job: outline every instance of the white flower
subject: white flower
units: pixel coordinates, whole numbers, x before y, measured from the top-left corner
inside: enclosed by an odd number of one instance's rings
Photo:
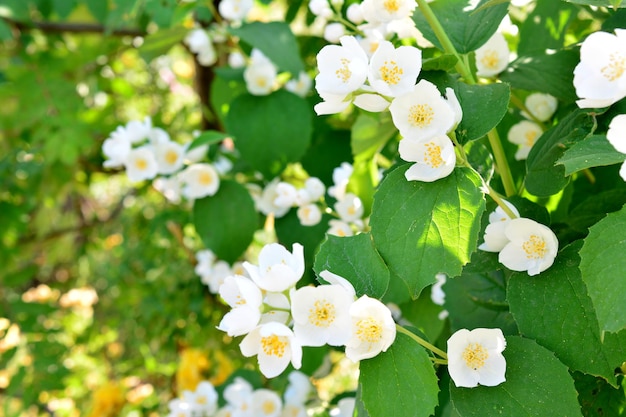
[[[334,346],[344,345],[350,336],[350,330],[351,322],[349,312],[350,305],[353,301],[354,297],[340,285],[322,285],[315,287],[307,286],[291,292],[291,309],[294,322],[294,332],[299,342],[304,346],[320,346],[327,344]]]
[[[391,42],[385,40],[380,43],[370,60],[368,79],[370,86],[378,93],[386,96],[395,97],[411,91],[421,70],[421,51],[415,47],[409,46],[401,46],[395,49]]]
[[[396,33],[399,38],[416,38],[418,46],[424,47],[421,42],[419,38],[426,40],[421,33],[416,27],[415,22],[411,17],[401,19],[393,20],[387,24],[387,29],[389,32]],[[432,44],[431,44],[426,47],[432,47]]]
[[[208,151],[209,147],[208,145],[202,145],[189,149],[189,147],[192,142],[188,142],[188,143],[184,145],[185,152],[184,159],[184,163],[191,164],[199,162],[205,157]]]
[[[217,329],[224,331],[230,336],[238,336],[246,334],[255,328],[261,319],[261,308],[263,297],[261,291],[254,282],[247,278],[242,276],[233,275],[225,278],[223,283],[219,289],[219,294],[232,309],[222,319]]]
[[[153,147],[158,168],[158,174],[171,174],[178,171],[183,165],[185,153],[183,146],[173,141],[156,144]]]
[[[415,162],[405,173],[406,179],[410,181],[414,180],[428,182],[432,182],[450,175],[454,169],[456,162],[456,156],[453,144],[449,138],[444,135],[440,135],[428,140],[416,140],[406,137],[400,141],[399,146],[400,156],[404,161]]]
[[[314,106],[314,110],[318,116],[322,115],[326,115],[339,113],[345,110],[351,103],[350,99],[347,95],[339,94],[341,95],[320,92],[322,93],[318,93],[323,100],[322,102],[318,103]]]
[[[169,402],[168,405],[170,412],[167,417],[192,417],[192,409],[191,405],[187,402],[181,399],[174,399]]]
[[[626,154],[626,115],[623,114],[615,116],[611,121],[607,133],[607,139],[611,145],[615,148],[615,150],[621,153]],[[622,165],[619,172],[621,177],[626,181],[626,160]]]
[[[345,26],[341,23],[328,23],[324,29],[323,38],[331,43],[339,43],[341,37],[345,35]]]
[[[363,13],[362,12],[361,5],[357,3],[353,3],[348,6],[346,12],[347,19],[354,23],[358,25],[364,21]]]
[[[484,77],[492,77],[500,73],[508,66],[510,51],[504,35],[499,32],[495,32],[489,40],[482,46],[475,51],[476,59],[477,75]]]
[[[165,130],[161,128],[156,127],[149,130],[147,137],[152,145],[155,145],[164,143],[171,142],[170,136]]]
[[[252,61],[246,68],[243,74],[247,89],[249,93],[258,96],[271,94],[270,93],[274,90],[277,76],[277,70],[274,64],[269,61],[260,51],[256,49],[252,51]]]
[[[238,416],[241,417],[250,415],[251,404],[253,392],[253,386],[247,381],[240,377],[236,377],[233,383],[230,384],[225,388],[223,396],[229,406],[225,407],[231,412],[225,416],[232,417]]]
[[[446,90],[446,98],[447,102],[453,111],[455,115],[455,120],[453,124],[454,129],[462,121],[463,113],[462,108],[455,93],[453,89],[448,87]]]
[[[244,356],[249,357],[256,355],[259,365],[261,373],[268,378],[274,377],[282,373],[286,368],[290,362],[296,370],[301,367],[302,353],[302,347],[294,336],[292,331],[286,326],[280,323],[271,322],[262,325],[253,330],[245,336],[240,345],[240,350]]]
[[[418,4],[413,0],[364,0],[361,4],[362,11],[364,19],[369,22],[389,22],[395,20],[403,19],[411,16]]]
[[[214,64],[217,60],[217,54],[210,38],[206,30],[197,28],[188,33],[184,40],[185,43],[193,53],[197,54],[197,58],[199,63],[204,66],[209,66]]]
[[[197,252],[195,256],[197,263],[194,270],[197,275],[202,277],[208,275],[212,272],[213,266],[217,258],[215,254],[211,250],[205,249]]]
[[[448,369],[451,377],[457,387],[465,387],[470,388],[475,387],[479,384],[486,386],[495,386],[505,382],[506,361],[502,353],[506,346],[506,341],[500,329],[492,329],[478,328],[473,330],[461,329],[454,333],[447,341]]]
[[[343,36],[340,40],[341,46],[335,45],[326,45],[317,55],[317,62],[319,73],[315,79],[315,88],[321,96],[324,93],[334,95],[345,95],[355,91],[362,87],[367,78],[368,64],[368,59],[366,54],[357,41],[353,36]]]
[[[165,196],[167,200],[175,204],[180,203],[181,199],[181,190],[180,183],[177,178],[178,177],[174,176],[169,178],[163,177],[158,177],[153,180],[153,187],[163,195]]]
[[[457,115],[448,102],[443,98],[435,85],[426,80],[420,80],[412,91],[395,98],[389,107],[394,124],[404,137],[426,140],[439,135],[444,135],[453,128]]]
[[[615,35],[604,32],[594,32],[583,41],[580,52],[581,60],[574,70],[574,78],[573,82],[577,95],[581,99],[576,102],[580,108],[593,108],[606,107],[620,100],[626,96],[626,45],[626,30],[616,28]]]
[[[334,185],[328,189],[328,194],[338,200],[342,200],[344,198],[349,180],[353,172],[353,167],[349,162],[344,162],[338,167],[334,168],[332,177]]]
[[[261,250],[258,258],[259,266],[253,265],[248,262],[244,262],[243,265],[252,279],[261,289],[274,292],[281,292],[293,287],[302,276],[304,272],[304,257],[303,246],[298,243],[293,243],[293,252],[291,253],[284,247],[277,243],[272,243],[264,246]]]
[[[291,321],[290,309],[291,309],[290,301],[285,294],[276,292],[267,292],[263,301],[264,302],[266,311],[261,316],[260,324],[263,324],[271,322],[278,322],[284,324],[289,324]]]
[[[217,408],[218,395],[215,389],[211,383],[207,381],[201,381],[194,391],[183,390],[183,400],[189,404],[192,413],[205,413],[209,415],[213,414]]]
[[[356,399],[353,397],[348,397],[340,399],[337,404],[339,406],[330,412],[331,417],[352,417],[354,413]]]
[[[115,131],[103,142],[102,151],[106,158],[107,158],[102,165],[106,168],[121,168],[131,151],[131,144],[129,140],[126,136],[117,134]]]
[[[228,56],[228,65],[233,68],[240,68],[245,66],[246,65],[246,61],[245,57],[241,52],[237,51],[232,51]]]
[[[350,225],[346,222],[339,220],[334,219],[329,221],[330,228],[328,229],[327,233],[331,235],[342,237],[353,236],[354,233]]]
[[[532,276],[540,273],[550,267],[553,263],[558,251],[558,241],[556,236],[551,229],[530,219],[522,218],[519,218],[508,221],[505,230],[505,235],[509,241],[500,252],[498,261],[508,268],[514,271],[525,271]]]
[[[157,175],[158,167],[156,159],[153,150],[150,146],[144,146],[137,148],[130,151],[124,163],[127,175],[131,182],[137,182],[148,179],[152,179]]]
[[[288,376],[289,384],[286,389],[284,394],[285,404],[300,405],[305,404],[309,396],[313,389],[313,387],[308,376],[301,372],[297,371],[292,371]]]
[[[532,147],[538,138],[543,134],[543,130],[537,123],[527,120],[522,120],[511,127],[508,133],[507,137],[510,142],[520,146],[515,155],[515,160],[523,160],[527,158]]]
[[[146,139],[149,135],[152,128],[152,122],[150,117],[145,117],[143,121],[131,121],[127,123],[125,127],[118,127],[115,133],[121,135],[125,136],[132,144],[136,144]]]
[[[183,184],[182,193],[187,199],[197,199],[213,195],[218,191],[220,183],[219,175],[212,165],[207,163],[198,163],[189,166],[179,174],[179,181]]]
[[[355,221],[361,219],[364,213],[364,208],[362,203],[359,197],[351,193],[346,193],[343,199],[335,203],[334,208],[342,221],[349,222]]]
[[[538,120],[542,122],[549,120],[557,109],[558,102],[556,98],[548,94],[542,93],[533,93],[525,98],[525,106],[532,115]]]
[[[299,206],[306,205],[319,200],[323,197],[326,190],[325,186],[319,178],[313,177],[309,177],[305,182],[304,188],[298,190],[295,203]]]
[[[222,0],[219,4],[218,8],[220,15],[224,18],[228,20],[239,21],[245,19],[248,13],[253,7],[253,0]]]
[[[253,392],[251,402],[251,411],[253,416],[258,417],[277,417],[281,414],[282,408],[282,401],[276,392],[266,389],[258,389]]]
[[[329,5],[328,0],[310,0],[308,6],[312,14],[319,16],[325,19],[332,18],[333,12]]]
[[[445,274],[440,273],[435,276],[436,280],[431,289],[431,299],[433,303],[438,305],[443,306],[445,301],[445,294],[442,287],[446,282],[447,278]]]
[[[277,218],[284,216],[289,210],[291,206],[279,206],[274,203],[279,194],[277,188],[280,180],[277,178],[267,184],[260,194],[252,192],[251,194],[255,202],[258,211],[266,215],[273,214]]]
[[[201,275],[201,281],[209,287],[209,291],[214,294],[217,294],[226,277],[232,275],[233,273],[229,265],[226,261],[221,260],[216,262],[212,265],[211,272],[205,275]]]
[[[312,226],[316,225],[321,221],[322,217],[322,213],[319,207],[315,204],[307,204],[299,207],[297,211],[297,215],[300,222],[303,226]]]
[[[345,278],[331,272],[327,270],[324,270],[319,273],[320,277],[330,285],[337,285],[341,287],[349,293],[353,301],[356,297],[356,292],[352,284]]]
[[[292,79],[288,81],[285,85],[285,89],[301,97],[305,97],[309,92],[311,88],[312,84],[312,80],[306,72],[302,71],[299,74],[297,79]]]
[[[307,417],[307,407],[303,404],[285,404],[281,413],[281,417]]]
[[[297,191],[295,187],[291,184],[282,181],[277,184],[276,189],[277,195],[273,202],[275,206],[282,207],[292,207],[296,200],[297,195]]]
[[[365,359],[371,358],[388,349],[395,339],[396,333],[395,323],[392,317],[391,312],[383,303],[376,299],[363,295],[350,306],[350,315],[352,322],[352,328],[350,338],[346,344],[345,352],[347,357],[354,362]]]
[[[366,93],[358,95],[354,98],[354,105],[367,111],[374,112],[381,112],[388,108],[390,103],[383,97],[377,94]]]
[[[509,240],[505,234],[505,230],[508,223],[511,219],[507,213],[499,206],[489,215],[489,225],[485,228],[484,241],[479,247],[480,250],[491,252],[500,252],[505,247]],[[519,217],[519,212],[509,201],[503,201],[515,215],[517,217]]]

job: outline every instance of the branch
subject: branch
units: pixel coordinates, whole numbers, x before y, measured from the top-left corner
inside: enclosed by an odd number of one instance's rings
[[[52,22],[28,22],[28,23],[16,21],[8,18],[3,18],[5,22],[11,25],[22,31],[37,29],[47,33],[95,33],[119,36],[144,36],[147,34],[144,30],[133,28],[110,28],[100,24],[84,23]]]

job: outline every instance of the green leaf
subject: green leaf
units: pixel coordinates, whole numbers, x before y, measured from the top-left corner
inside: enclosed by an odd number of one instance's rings
[[[5,41],[11,39],[12,39],[13,35],[11,29],[5,22],[1,17],[0,20],[0,41]]]
[[[514,273],[509,280],[507,295],[511,310],[522,335],[532,338],[545,347],[553,351],[559,359],[571,369],[602,377],[615,386],[614,368],[620,365],[623,358],[611,358],[604,349],[602,337],[593,305],[589,297],[578,266],[580,259],[578,252],[582,244],[581,240],[565,248],[558,255],[554,265],[537,277],[530,277],[526,274]]]
[[[620,211],[610,214],[589,229],[589,234],[584,240],[584,244],[580,252],[581,260],[580,269],[596,311],[601,330],[616,332],[626,327],[626,280],[624,280],[624,271],[626,271],[626,259],[623,255],[626,251],[626,241],[623,234],[626,229],[626,205]]]
[[[188,150],[191,150],[200,146],[206,145],[210,145],[218,143],[227,138],[231,136],[226,133],[212,130],[201,132],[201,134],[195,138],[189,146]]]
[[[380,255],[376,250],[369,233],[362,233],[358,235],[347,237],[340,237],[329,235],[320,247],[315,259],[314,270],[318,276],[322,271],[327,270],[345,278],[354,286],[358,297],[365,294],[371,297],[380,299],[385,293],[389,284],[390,275],[388,269]]]
[[[510,94],[510,89],[508,85],[502,83],[486,85],[468,85],[464,83],[458,83],[455,92],[463,110],[463,118],[456,130],[458,135],[458,140],[463,144],[469,141],[481,138],[496,126],[502,120],[508,109]]]
[[[109,0],[84,0],[89,10],[93,16],[98,22],[103,23],[105,22],[108,14],[108,6]]]
[[[581,110],[571,113],[540,137],[530,151],[526,164],[527,168],[527,176],[525,181],[526,189],[533,195],[544,197],[555,194],[565,187],[570,179],[565,176],[565,166],[556,163],[563,154],[564,150],[587,137],[594,125],[594,117]]]
[[[563,0],[570,3],[600,7],[609,7],[622,8],[626,7],[626,5],[622,4],[624,0]]]
[[[569,50],[560,50],[551,54],[539,54],[527,56],[521,56],[513,62],[509,66],[500,76],[501,80],[510,84],[512,88],[534,91],[540,91],[551,95],[567,103],[574,102],[577,98],[573,83],[573,70],[579,62],[579,54],[578,50],[567,49]]]
[[[54,10],[61,20],[66,19],[72,12],[76,5],[76,0],[53,0]]]
[[[312,110],[305,100],[284,90],[280,90],[267,96],[255,96],[248,94],[239,95],[232,103],[226,119],[227,131],[233,134],[242,157],[251,166],[261,172],[266,178],[270,179],[282,172],[288,163],[297,162],[304,154],[310,143],[312,130]]]
[[[556,163],[565,166],[565,175],[570,175],[581,170],[593,167],[611,165],[623,162],[626,158],[626,155],[616,151],[612,145],[607,140],[605,135],[592,135],[584,140],[573,145],[570,149],[566,150],[561,158]]]
[[[189,29],[182,27],[173,27],[173,28],[161,30],[155,32],[145,37],[144,42],[139,48],[139,52],[143,59],[148,62],[157,57],[166,54],[172,47],[183,39],[189,31]]]
[[[300,57],[297,41],[288,24],[281,22],[254,22],[245,24],[238,28],[231,28],[230,32],[251,46],[258,49],[282,70],[287,71],[296,76],[305,68]]]
[[[423,59],[422,64],[422,71],[448,71],[454,68],[458,60],[456,56],[449,54],[444,54],[437,57],[431,58]]]
[[[622,417],[626,415],[626,395],[623,387],[615,388],[609,385],[606,381],[592,376],[574,373],[575,386],[579,394],[579,400],[585,417]]]
[[[524,20],[520,27],[520,40],[517,51],[519,56],[527,56],[535,54],[543,54],[547,49],[556,50],[563,48],[566,32],[571,22],[576,18],[577,8],[573,6],[559,1],[549,0],[537,0],[534,8],[530,14]]]
[[[389,112],[380,113],[371,113],[361,112],[358,116],[351,130],[351,144],[353,155],[365,159],[371,158],[397,133],[397,129],[393,123]]]
[[[257,228],[258,219],[253,200],[244,186],[232,180],[223,180],[217,193],[213,196],[203,198],[195,201],[193,209],[193,221],[197,232],[208,249],[212,250],[219,258],[232,263],[240,257],[252,241],[253,235]]]
[[[231,102],[238,96],[247,93],[247,89],[243,80],[230,80],[218,75],[217,74],[211,84],[210,93],[210,97],[211,105],[217,116],[223,124],[230,109]]]
[[[439,390],[433,365],[429,356],[423,348],[404,334],[397,334],[396,339],[389,349],[374,358],[362,361],[360,365],[359,387],[361,391],[361,399],[368,414],[372,417],[427,417],[432,414],[438,402],[437,394]]]
[[[577,399],[577,393],[567,367],[557,360],[552,353],[532,340],[512,336],[506,338],[507,346],[503,353],[507,361],[506,382],[494,387],[457,388],[452,381],[450,385],[452,404],[461,417],[482,417],[489,416],[524,417],[547,416],[582,417]]]
[[[423,288],[433,283],[437,273],[445,273],[449,276],[458,276],[461,272],[462,266],[468,262],[471,254],[476,248],[480,226],[480,219],[485,207],[484,196],[480,190],[481,182],[477,174],[469,169],[457,168],[448,177],[429,183],[406,180],[404,174],[410,165],[404,164],[393,169],[382,182],[376,194],[370,222],[375,245],[391,271],[405,281],[413,298],[417,297]]]
[[[483,0],[473,9],[468,10],[472,3],[468,0],[437,0],[429,4],[432,10],[440,22],[445,32],[459,54],[465,54],[475,50],[484,44],[496,31],[501,21],[507,13],[508,4],[500,4],[478,10],[482,5],[486,4],[488,0]],[[439,41],[418,7],[412,15],[417,27],[427,39],[440,49],[443,49]]]

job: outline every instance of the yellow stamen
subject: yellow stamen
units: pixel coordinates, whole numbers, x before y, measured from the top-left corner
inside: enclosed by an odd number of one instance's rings
[[[463,352],[462,356],[467,366],[472,369],[477,370],[483,367],[485,363],[489,356],[487,349],[482,345],[478,343],[470,343]]]
[[[139,170],[143,171],[143,170],[147,169],[148,165],[148,163],[145,159],[141,158],[139,158],[135,160],[135,167]]]
[[[346,59],[347,58],[342,58],[340,61],[342,65],[340,68],[335,71],[336,75],[343,83],[347,83],[350,80],[352,73],[348,66],[350,64],[350,60]]]
[[[610,81],[614,81],[621,77],[626,70],[626,59],[618,53],[612,53],[609,58],[609,63],[604,67],[601,70],[602,75]]]
[[[212,175],[209,173],[205,171],[206,172],[201,172],[198,177],[198,182],[202,185],[207,186],[211,184],[212,182]]]
[[[384,1],[383,6],[387,11],[391,13],[396,12],[399,10],[400,6],[400,2],[397,0],[388,0]]]
[[[491,70],[496,69],[500,61],[498,54],[495,50],[489,50],[484,53],[484,54],[480,61],[486,68],[493,69]]]
[[[165,160],[168,164],[172,165],[176,163],[178,159],[178,155],[179,156],[177,152],[173,150],[168,150],[165,155]]]
[[[276,335],[272,335],[267,337],[263,337],[261,340],[261,345],[263,350],[266,355],[271,356],[275,356],[280,357],[284,356],[285,350],[288,343],[285,337],[280,337]]]
[[[310,308],[309,322],[313,324],[318,327],[327,327],[331,325],[334,321],[336,316],[335,313],[335,306],[332,304],[325,300],[319,300],[314,303],[314,308]]]
[[[434,112],[431,106],[427,104],[418,104],[410,107],[409,112],[408,121],[412,126],[417,127],[423,128],[428,126],[433,121],[434,117]]]
[[[441,150],[440,146],[436,145],[432,142],[430,142],[426,144],[425,143],[426,151],[424,158],[424,161],[433,168],[438,168],[445,163],[444,162],[441,156]]]
[[[394,85],[398,84],[403,74],[403,69],[398,67],[397,63],[394,61],[385,61],[384,65],[379,68],[379,73],[380,71],[381,78],[385,83],[389,84]]]
[[[381,323],[377,320],[371,317],[359,320],[356,324],[357,328],[357,335],[360,340],[365,342],[374,343],[379,342],[382,337],[382,333],[383,329]]]
[[[527,259],[540,259],[544,257],[547,251],[546,243],[544,239],[539,236],[535,235],[531,235],[528,240],[523,243],[522,247],[527,255]]]

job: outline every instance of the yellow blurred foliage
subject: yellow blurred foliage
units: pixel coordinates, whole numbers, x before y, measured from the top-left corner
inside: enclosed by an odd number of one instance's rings
[[[188,348],[183,350],[180,357],[180,364],[176,373],[176,385],[179,393],[185,390],[195,391],[198,384],[204,379],[202,374],[210,367],[210,361],[204,352],[198,349]]]
[[[92,410],[88,417],[113,417],[118,416],[125,403],[125,398],[124,393],[119,384],[115,382],[109,381],[96,390],[93,394],[93,403]]]

